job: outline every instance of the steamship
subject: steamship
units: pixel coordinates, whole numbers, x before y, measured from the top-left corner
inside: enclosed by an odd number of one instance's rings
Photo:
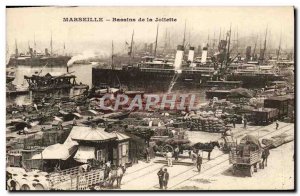
[[[9,67],[11,67],[21,65],[34,67],[37,66],[42,66],[47,65],[48,67],[55,66],[67,66],[67,62],[71,59],[71,56],[63,55],[54,55],[49,53],[47,49],[45,49],[45,53],[43,54],[37,53],[30,48],[29,52],[28,54],[24,54],[16,52],[15,55],[11,56],[7,65]]]
[[[202,57],[194,60],[194,47],[189,47],[188,59],[184,61],[184,48],[182,45],[178,45],[176,53],[175,59],[162,59],[151,56],[147,56],[143,57],[141,63],[125,65],[117,68],[112,67],[108,68],[100,67],[94,67],[92,70],[92,82],[95,87],[112,86],[117,87],[124,86],[131,90],[135,90],[140,89],[148,91],[146,92],[159,91],[166,92],[170,87],[170,85],[174,86],[174,89],[184,89],[188,87],[195,87],[203,85],[206,81],[216,79],[217,73],[213,65],[207,57],[207,51],[206,47],[203,48]]]
[[[45,52],[43,53],[39,53],[34,49],[29,46],[28,47],[29,50],[25,53],[19,53],[17,42],[15,44],[15,54],[9,57],[9,60],[7,64],[7,67],[14,67],[20,65],[28,66],[32,67],[39,66],[56,67],[61,67],[67,66],[68,61],[72,58],[68,55],[61,55],[53,54],[52,51],[52,36],[51,34],[50,49],[50,53],[48,49],[49,48],[45,48]],[[36,44],[34,41],[34,46],[36,46]],[[65,49],[65,44],[64,46],[64,51]]]

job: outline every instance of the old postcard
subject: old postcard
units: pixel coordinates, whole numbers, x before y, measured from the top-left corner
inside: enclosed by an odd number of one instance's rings
[[[295,106],[294,39],[294,7],[288,7],[58,7],[6,7],[6,183],[6,189],[10,191],[137,191],[278,190],[294,190],[296,165],[294,160]]]

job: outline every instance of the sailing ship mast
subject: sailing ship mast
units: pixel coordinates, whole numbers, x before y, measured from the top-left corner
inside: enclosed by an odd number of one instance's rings
[[[258,34],[256,37],[256,39],[253,51],[252,56],[252,58],[254,58],[256,53],[255,54],[256,50],[258,38]]]
[[[226,66],[228,64],[230,56],[230,49],[231,35],[231,25],[230,23],[230,28],[228,38],[228,45],[226,59]]]
[[[267,43],[266,42],[267,38],[268,26],[267,26],[265,34],[264,46],[261,59],[261,62],[262,64],[265,59],[266,45]]]
[[[53,53],[51,52],[53,52],[53,48],[52,37],[52,32],[51,30],[51,34],[50,47],[50,51],[51,57]]]
[[[278,47],[277,57],[277,61],[279,61],[279,59],[281,48],[282,35],[282,31],[280,35],[279,49]]]
[[[112,42],[112,50],[111,61],[112,59],[111,66],[113,70],[114,68],[114,48],[113,39]]]
[[[158,33],[159,28],[159,24],[157,24],[157,28],[156,37],[155,46],[154,53],[154,57],[156,57],[157,47]]]
[[[131,64],[131,60],[134,58],[133,53],[133,44],[134,34],[134,30],[133,30],[131,42],[130,51],[130,62]]]
[[[186,19],[185,21],[185,25],[184,32],[183,43],[182,44],[185,51],[185,43],[186,29]]]
[[[36,46],[35,33],[34,34],[34,51],[36,51]]]

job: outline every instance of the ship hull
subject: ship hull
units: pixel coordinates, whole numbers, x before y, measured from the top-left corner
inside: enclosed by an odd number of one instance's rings
[[[279,81],[284,80],[284,77],[282,76],[277,75],[273,74],[264,74],[250,75],[232,74],[227,76],[227,80],[230,81],[242,81],[243,85],[241,85],[245,88],[265,88],[266,85],[270,82],[275,81]]]
[[[186,89],[195,88],[202,86],[204,82],[211,79],[211,76],[205,76],[200,73],[188,72],[176,73],[175,70],[166,70],[162,71],[154,70],[140,71],[139,69],[125,70],[121,69],[117,70],[97,68],[92,68],[92,81],[93,85],[98,87],[103,86],[109,86],[113,87],[122,86],[126,86],[130,90],[144,90],[148,92],[155,92],[159,91],[164,92],[168,91],[172,82],[174,82],[173,90],[182,90]]]
[[[34,58],[36,57],[30,58],[10,58],[8,65],[9,66],[18,66],[18,65],[34,67],[37,66],[42,66],[47,65],[47,67],[66,67],[68,62],[71,58],[70,56],[59,56],[57,57],[50,57]]]

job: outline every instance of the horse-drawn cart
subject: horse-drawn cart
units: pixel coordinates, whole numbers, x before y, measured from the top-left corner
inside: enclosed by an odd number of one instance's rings
[[[181,152],[184,148],[184,146],[190,144],[190,141],[187,139],[178,139],[166,137],[159,136],[161,137],[154,137],[153,136],[152,141],[155,141],[154,151],[156,152],[165,153],[170,152],[174,153],[174,150],[178,145]]]
[[[248,175],[248,176],[252,177],[253,173],[256,172],[261,165],[262,150],[263,150],[258,139],[256,137],[249,135],[248,135],[241,139],[240,143],[236,148],[232,148],[229,154],[229,161],[233,166],[232,171],[234,175],[238,171],[236,170],[242,171]]]

